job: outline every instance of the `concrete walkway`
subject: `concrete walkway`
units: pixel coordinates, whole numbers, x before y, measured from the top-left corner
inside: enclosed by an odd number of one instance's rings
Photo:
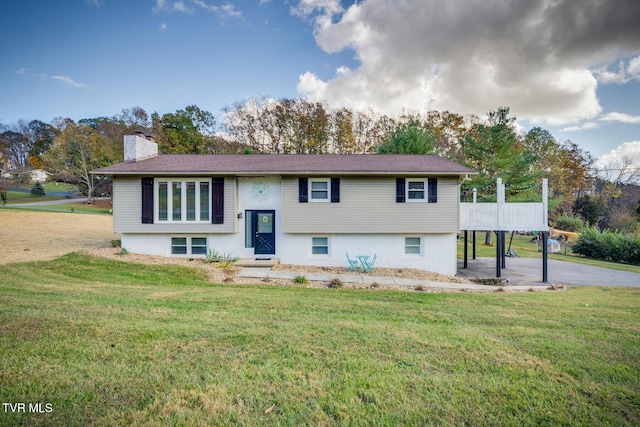
[[[548,284],[560,284],[572,286],[595,286],[640,287],[640,273],[625,272],[621,271],[552,259],[548,259]],[[511,284],[524,286],[533,285],[542,285],[542,260],[531,258],[512,258],[506,257],[506,268],[502,270],[501,277],[508,279]],[[468,259],[468,268],[464,270],[462,259],[458,263],[458,276],[469,278],[496,278],[496,258],[479,258],[475,260]]]
[[[397,278],[380,276],[339,274],[319,273],[309,273],[278,270],[272,270],[269,268],[245,268],[235,275],[239,278],[262,279],[266,278],[275,279],[293,280],[294,276],[303,275],[308,281],[330,282],[335,278],[339,279],[342,283],[372,284],[376,283],[380,285],[394,285],[412,287],[421,286],[427,288],[435,288],[457,290],[472,290],[495,291],[498,287],[475,284],[464,284]],[[539,285],[517,286],[510,286],[506,289],[512,290],[525,291],[533,288],[536,290],[547,290],[548,284],[537,284]]]

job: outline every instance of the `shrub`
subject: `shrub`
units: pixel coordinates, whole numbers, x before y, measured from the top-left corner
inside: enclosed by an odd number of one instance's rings
[[[39,182],[35,182],[31,188],[31,194],[34,196],[38,197],[45,196],[45,192],[43,187],[41,183]]]
[[[555,220],[555,227],[560,230],[573,232],[577,232],[581,230],[585,227],[585,222],[581,218],[574,216],[563,214]]]
[[[328,288],[332,288],[336,289],[337,288],[341,288],[343,285],[342,281],[338,278],[333,278],[327,285]]]
[[[214,249],[209,249],[205,259],[205,263],[221,263],[225,265],[220,268],[228,267],[232,263],[238,260],[240,258],[232,256],[232,252],[226,252],[222,254],[218,252]]]
[[[303,275],[298,275],[293,278],[293,283],[300,284],[307,284],[308,282],[307,278]]]
[[[573,248],[573,252],[584,256],[590,258],[616,262],[640,265],[640,237],[628,234],[627,235],[609,230],[601,231],[596,228],[584,229]]]
[[[129,251],[125,248],[121,248],[120,252],[117,254],[123,256],[129,254]]]
[[[113,248],[120,247],[121,245],[121,240],[119,239],[115,240],[111,240],[111,245]]]

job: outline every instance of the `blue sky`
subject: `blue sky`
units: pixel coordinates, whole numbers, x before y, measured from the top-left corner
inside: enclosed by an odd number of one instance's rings
[[[615,161],[628,154],[640,164],[640,24],[640,2],[633,0],[551,0],[511,2],[504,0],[362,0],[358,1],[320,0],[11,0],[3,3],[0,15],[0,123],[11,124],[20,119],[50,121],[55,117],[84,118],[115,115],[123,109],[139,105],[148,112],[169,113],[193,104],[212,112],[222,123],[222,109],[249,97],[305,97],[326,102],[330,107],[371,108],[389,115],[403,111],[437,109],[482,116],[489,110],[507,105],[525,130],[537,125],[550,130],[560,140],[570,139],[601,159]]]

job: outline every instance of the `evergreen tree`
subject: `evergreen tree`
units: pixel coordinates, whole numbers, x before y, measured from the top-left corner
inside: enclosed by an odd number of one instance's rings
[[[45,196],[45,192],[43,187],[41,183],[39,181],[35,182],[31,188],[31,194],[34,196],[38,197]]]
[[[506,186],[506,194],[514,196],[521,200],[525,200],[531,197],[541,174],[533,171],[533,166],[537,156],[526,149],[515,131],[515,117],[509,117],[509,108],[502,107],[495,111],[489,111],[487,124],[477,124],[475,130],[467,134],[461,142],[463,158],[459,160],[464,164],[476,170],[479,174],[462,184],[467,189],[477,188],[479,194],[491,200],[495,200],[496,192],[495,186],[497,178],[501,178]]]
[[[535,155],[525,149],[515,130],[515,117],[509,117],[509,107],[502,107],[495,111],[489,111],[486,125],[479,122],[474,129],[463,138],[461,144],[463,159],[460,161],[480,173],[462,184],[468,190],[476,188],[480,196],[486,200],[496,200],[497,195],[496,186],[497,178],[502,178],[505,188],[505,195],[525,201],[531,197],[540,175],[534,172],[532,167],[536,159]],[[487,231],[484,244],[491,244],[491,231]]]

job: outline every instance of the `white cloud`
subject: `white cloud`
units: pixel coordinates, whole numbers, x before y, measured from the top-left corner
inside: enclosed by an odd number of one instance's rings
[[[324,16],[329,16],[329,17],[344,11],[339,0],[300,0],[297,5],[291,6],[291,13],[298,16],[307,18],[317,12],[321,13]]]
[[[231,17],[242,17],[242,12],[238,11],[236,11],[234,5],[230,3],[227,3],[221,7],[221,10],[227,15]]]
[[[618,175],[627,176],[633,175],[638,178],[640,167],[640,140],[625,142],[597,160],[595,164],[597,168],[605,171],[605,175],[610,176],[614,176]]]
[[[59,75],[50,76],[51,80],[55,80],[60,81],[66,84],[74,87],[83,88],[88,88],[86,87],[88,86],[83,83],[77,82],[70,77],[66,76]]]
[[[634,124],[640,124],[640,116],[633,116],[623,113],[613,112],[606,115],[599,119],[600,121],[615,122]]]
[[[585,130],[594,129],[599,127],[600,126],[596,123],[592,122],[587,122],[586,124],[580,125],[572,126],[561,129],[559,130],[562,132],[569,132]]]
[[[292,8],[291,14],[313,19],[316,44],[328,54],[352,49],[359,65],[348,72],[338,71],[332,79],[322,80],[311,69],[299,77],[298,92],[312,99],[325,99],[329,104],[356,108],[366,105],[387,113],[396,113],[403,109],[437,109],[482,115],[501,106],[509,106],[515,115],[539,123],[564,124],[597,117],[602,111],[596,93],[598,82],[590,68],[640,51],[640,28],[637,24],[637,9],[631,0],[612,8],[603,0],[581,3],[577,14],[574,0],[550,0],[514,2],[507,0],[450,0],[446,2],[431,1],[361,0],[343,11],[338,0],[301,0]],[[627,75],[631,66],[640,69],[640,60],[625,65]]]
[[[634,78],[640,80],[640,55],[630,61],[627,69],[627,73]]]
[[[595,69],[594,72],[600,83],[607,84],[624,84],[633,80],[640,80],[640,55],[628,61],[620,60],[617,64],[617,71],[612,71],[610,66],[606,66]]]
[[[173,12],[192,13],[193,9],[188,8],[185,4],[183,0],[174,1],[160,0],[156,0],[156,6],[152,9],[154,13],[160,12],[164,12],[169,13]]]
[[[93,89],[93,88],[83,83],[77,82],[72,78],[68,76],[58,75],[49,75],[45,73],[35,73],[29,72],[28,68],[22,68],[18,70],[17,69],[15,73],[32,77],[37,77],[42,79],[49,80],[59,81],[69,86],[78,88]]]
[[[166,23],[162,23],[160,26],[161,31],[162,30],[166,30],[167,29],[167,25]]]
[[[176,12],[186,13],[189,14],[194,13],[199,9],[215,13],[222,18],[229,17],[242,18],[242,12],[236,10],[234,5],[232,3],[228,2],[221,6],[210,4],[203,0],[178,0],[174,1],[166,0],[156,0],[156,6],[152,9],[154,13],[161,12],[169,13]]]

